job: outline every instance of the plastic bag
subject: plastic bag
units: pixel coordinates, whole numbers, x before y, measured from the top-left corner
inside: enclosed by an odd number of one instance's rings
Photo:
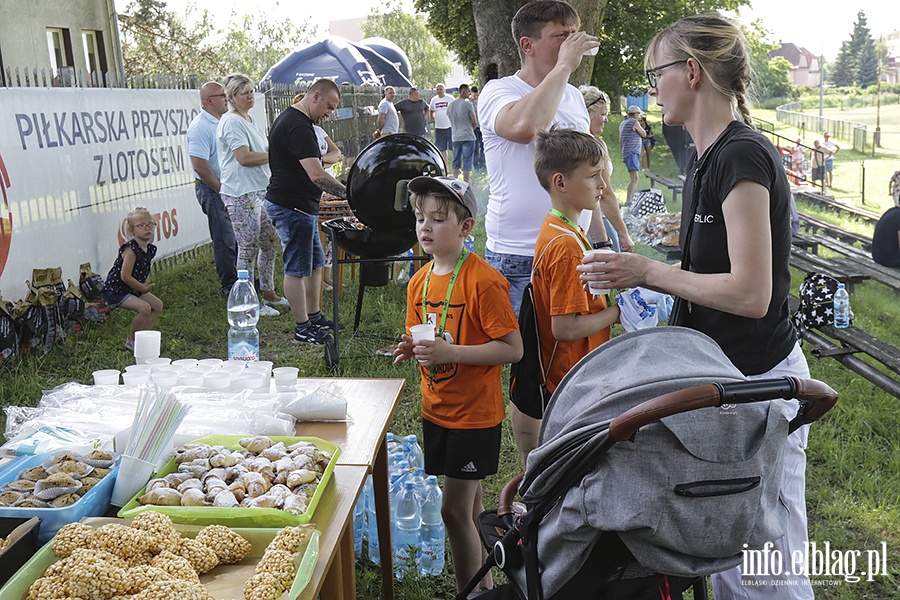
[[[305,387],[299,384],[296,392],[277,394],[284,403],[281,410],[285,413],[301,421],[325,421],[346,420],[347,414],[347,400],[343,396],[338,386],[331,382]]]

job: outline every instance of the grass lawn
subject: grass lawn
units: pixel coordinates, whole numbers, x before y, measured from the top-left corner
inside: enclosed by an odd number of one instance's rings
[[[897,400],[830,359],[809,358],[813,376],[830,384],[842,394],[837,407],[811,430],[807,486],[811,541],[845,552],[864,551],[878,549],[882,541],[887,543],[889,576],[853,583],[838,577],[815,577],[817,598],[856,600],[867,599],[890,600],[900,597],[900,417]],[[157,327],[163,333],[162,353],[173,358],[223,357],[226,353],[225,301],[219,297],[211,251],[201,248],[196,257],[164,268],[154,274],[155,289],[166,305]],[[123,368],[133,361],[123,344],[132,314],[118,309],[107,324],[89,327],[82,336],[70,338],[46,354],[25,356],[14,369],[0,371],[0,406],[37,404],[42,391],[71,380],[89,384],[92,371],[101,368]],[[375,356],[375,350],[393,340],[404,326],[405,286],[391,281],[385,287],[366,289],[359,334],[342,336],[342,360],[337,374],[346,377],[404,377],[409,382],[391,428],[394,432],[421,434],[419,376],[413,363],[393,367],[389,358]],[[293,322],[286,310],[281,316],[260,320],[261,355],[279,365],[300,366],[302,376],[328,376],[321,349],[302,349],[290,343]],[[851,300],[858,324],[868,332],[899,346],[897,294],[874,282],[860,284]],[[397,583],[398,599],[453,598],[455,587],[449,550],[447,568],[441,577],[407,578]],[[504,431],[499,473],[485,481],[485,507],[495,506],[500,487],[521,468],[507,422]],[[357,566],[358,598],[374,598],[380,595],[380,571],[364,559]],[[618,157],[617,130],[620,118],[613,118],[605,136],[613,150],[613,185],[623,202],[628,175]],[[358,283],[347,275],[340,305],[341,322],[352,324]],[[660,133],[653,157],[653,171],[671,177],[678,173]],[[482,203],[487,199],[483,173],[473,178]],[[852,178],[849,171],[839,171],[834,180],[841,185]],[[476,249],[483,252],[483,223],[479,223]],[[648,179],[641,177],[639,189],[650,187]],[[93,265],[98,272],[105,273],[110,265]],[[660,115],[651,111],[650,122],[658,124]],[[795,272],[794,293],[803,276]]]

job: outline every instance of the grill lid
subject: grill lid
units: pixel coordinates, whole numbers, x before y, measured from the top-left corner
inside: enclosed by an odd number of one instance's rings
[[[396,134],[381,137],[362,150],[349,171],[347,183],[347,191],[349,204],[355,216],[363,223],[377,232],[390,233],[401,233],[415,230],[415,217],[409,204],[406,186],[409,180],[419,176],[440,176],[445,174],[445,167],[442,155],[432,143],[423,138],[407,134]]]

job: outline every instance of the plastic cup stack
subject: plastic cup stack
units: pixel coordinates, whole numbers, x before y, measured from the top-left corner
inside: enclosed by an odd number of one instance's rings
[[[149,330],[135,332],[134,341],[134,355],[136,364],[142,364],[151,358],[155,358],[160,356],[161,337],[161,332]]]
[[[123,454],[120,459],[119,469],[110,501],[112,505],[121,507],[128,503],[131,499],[148,481],[155,470],[155,464],[130,456]]]
[[[278,367],[273,369],[273,373],[276,387],[276,389],[291,389],[295,387],[297,381],[299,370],[297,367]]]

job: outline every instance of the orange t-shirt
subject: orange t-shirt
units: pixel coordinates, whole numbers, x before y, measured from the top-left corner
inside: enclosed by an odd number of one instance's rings
[[[435,367],[433,382],[429,380],[429,368],[421,367],[422,416],[429,421],[449,429],[473,429],[495,427],[506,417],[501,381],[502,365],[443,364]],[[446,329],[452,337],[454,345],[479,345],[504,336],[518,329],[518,322],[509,302],[509,284],[503,276],[476,254],[470,253],[461,268],[453,290],[446,322]],[[406,321],[407,331],[410,326],[423,323],[422,294],[425,278],[433,263],[428,263],[413,276],[408,284]],[[427,310],[429,321],[439,326],[451,274],[432,274],[427,292]]]
[[[545,370],[549,366],[546,385],[551,393],[573,365],[592,350],[610,339],[610,328],[606,328],[588,337],[569,342],[559,342],[554,355],[555,339],[552,334],[551,317],[570,314],[592,314],[607,308],[606,296],[595,299],[584,290],[575,267],[581,263],[585,247],[582,241],[565,222],[549,213],[543,223],[536,242],[535,257],[536,264],[532,275],[536,312],[541,343],[541,355]]]

